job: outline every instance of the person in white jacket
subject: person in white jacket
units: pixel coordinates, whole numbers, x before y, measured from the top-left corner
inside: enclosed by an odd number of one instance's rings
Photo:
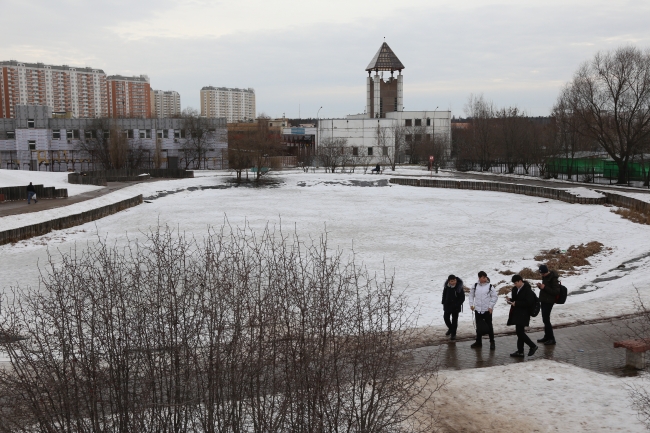
[[[474,311],[477,328],[476,342],[471,345],[472,348],[482,347],[482,338],[483,334],[479,333],[479,321],[484,321],[489,328],[490,350],[495,350],[494,333],[492,323],[492,313],[498,299],[498,295],[495,288],[491,284],[489,279],[484,271],[480,271],[478,274],[479,281],[470,288],[469,303],[471,310]]]

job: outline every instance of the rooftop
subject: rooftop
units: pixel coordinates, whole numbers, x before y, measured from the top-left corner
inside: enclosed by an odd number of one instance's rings
[[[15,60],[11,60],[7,61],[0,61],[0,66],[13,66],[29,68],[38,69],[48,69],[55,70],[72,71],[76,71],[90,73],[99,73],[104,74],[104,71],[100,69],[96,69],[88,67],[73,67],[66,65],[47,65],[43,63],[29,63],[19,62]]]
[[[367,67],[366,71],[392,71],[405,69],[404,65],[400,61],[390,47],[384,42]]]

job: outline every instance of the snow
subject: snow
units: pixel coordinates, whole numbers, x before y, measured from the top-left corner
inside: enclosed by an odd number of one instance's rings
[[[36,185],[41,184],[47,187],[54,187],[58,189],[67,188],[69,197],[87,192],[104,188],[103,186],[69,184],[67,180],[68,176],[68,172],[45,172],[37,171],[15,170],[0,169],[0,187],[19,186],[26,186],[31,182]]]
[[[605,195],[591,189],[583,187],[577,187],[575,188],[571,188],[564,190],[571,194],[579,197],[592,198],[601,198],[605,197]]]
[[[454,427],[454,431],[509,432],[630,432],[645,432],[644,426],[637,418],[637,414],[631,407],[627,388],[628,384],[644,385],[644,378],[621,378],[600,374],[571,365],[542,359],[533,361],[479,369],[441,372],[438,378],[448,383],[435,401],[443,425]]]
[[[650,203],[650,192],[648,193],[637,193],[622,191],[611,191],[616,194],[629,197],[642,201],[649,203]]]
[[[167,180],[137,184],[104,196],[67,207],[0,219],[0,230],[11,228],[85,210],[141,194],[149,202],[93,222],[0,248],[0,291],[19,284],[37,286],[39,265],[46,261],[47,249],[68,251],[75,246],[81,248],[101,236],[123,245],[127,236],[134,240],[159,222],[200,237],[206,235],[208,226],[220,226],[226,218],[233,227],[248,224],[255,230],[262,230],[267,224],[299,233],[303,239],[314,238],[327,230],[331,248],[342,248],[348,255],[353,247],[356,255],[372,272],[395,272],[397,288],[421,309],[421,326],[432,325],[431,332],[439,336],[444,329],[440,300],[442,284],[449,273],[459,275],[468,286],[475,282],[478,270],[485,270],[494,282],[504,286],[510,278],[496,272],[502,270],[520,271],[523,267],[537,267],[533,256],[543,249],[562,248],[597,240],[612,250],[590,260],[592,264],[582,274],[563,278],[563,283],[573,292],[566,304],[555,306],[553,317],[556,324],[614,316],[633,312],[638,287],[644,297],[649,296],[647,277],[650,265],[650,227],[636,224],[622,218],[603,206],[569,204],[553,200],[495,192],[411,187],[389,184],[387,177],[357,174],[330,174],[295,171],[276,174],[274,179],[281,183],[275,187],[229,187],[228,180],[232,175],[226,172],[203,172],[193,179]],[[495,310],[495,330],[504,330],[508,306],[501,299]],[[459,336],[473,333],[471,315],[467,307],[460,317]],[[536,317],[531,326],[541,326],[541,317]],[[618,268],[622,263],[633,260],[624,268]]]

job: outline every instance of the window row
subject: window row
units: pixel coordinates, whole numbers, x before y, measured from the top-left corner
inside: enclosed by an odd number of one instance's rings
[[[405,126],[423,126],[422,123],[422,119],[405,119]],[[431,119],[427,117],[426,122],[426,126],[431,126]]]

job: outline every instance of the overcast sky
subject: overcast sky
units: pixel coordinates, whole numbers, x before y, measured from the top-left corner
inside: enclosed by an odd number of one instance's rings
[[[339,117],[365,110],[365,68],[385,39],[404,65],[405,110],[449,109],[457,116],[464,116],[463,108],[470,93],[482,94],[499,106],[516,105],[532,115],[548,115],[561,86],[570,79],[580,63],[592,57],[596,52],[632,43],[644,49],[650,47],[650,0],[572,0],[516,1],[468,0],[448,1],[426,0],[237,0],[108,0],[0,0],[0,27],[4,33],[0,45],[0,59],[102,68],[107,74],[149,75],[153,89],[176,90],[181,94],[182,107],[199,107],[199,93],[202,85],[255,88],[258,112],[273,116],[298,117],[315,117],[321,105],[320,117]]]

